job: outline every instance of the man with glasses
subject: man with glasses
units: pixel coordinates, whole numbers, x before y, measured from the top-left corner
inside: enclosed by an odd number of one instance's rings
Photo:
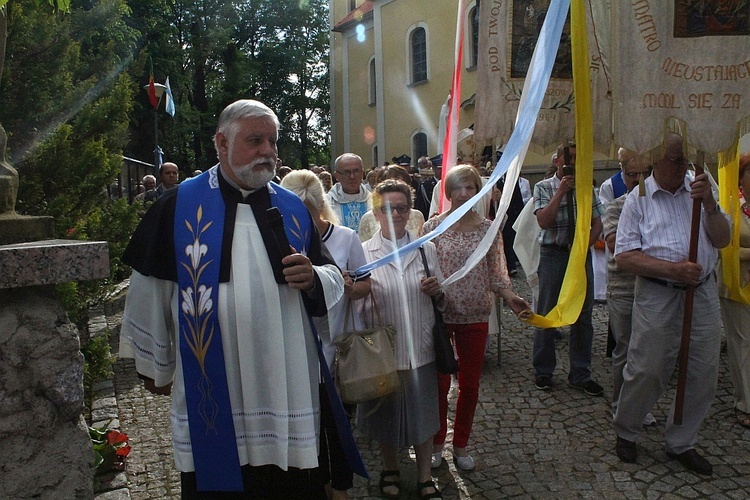
[[[616,433],[615,452],[623,462],[635,462],[637,457],[636,440],[642,431],[642,421],[666,389],[673,373],[680,347],[686,290],[693,286],[696,306],[693,310],[685,392],[684,416],[681,425],[673,424],[674,403],[668,417],[665,431],[666,453],[690,470],[705,475],[712,474],[712,465],[695,450],[699,429],[715,397],[721,340],[721,324],[715,268],[719,249],[730,242],[730,222],[717,203],[709,176],[705,173],[696,175],[688,170],[689,162],[685,159],[682,136],[669,132],[666,137],[664,157],[655,163],[652,176],[645,180],[643,192],[631,192],[625,201],[616,236],[615,257],[619,269],[637,275],[632,316],[632,330],[614,422]],[[701,202],[697,262],[688,261],[692,209],[695,199]]]
[[[608,260],[607,301],[610,331],[614,342],[614,348],[612,352],[613,378],[612,413],[615,414],[618,400],[623,381],[623,370],[626,362],[631,333],[631,320],[634,296],[635,276],[618,268],[614,255],[617,227],[627,195],[643,180],[651,174],[651,168],[646,158],[642,156],[636,156],[634,152],[621,148],[619,154],[620,158],[627,157],[627,161],[621,162],[622,170],[619,174],[627,191],[607,204],[603,224],[603,233],[608,249]],[[647,426],[657,424],[655,419],[649,411],[644,418],[643,425]]]
[[[625,178],[627,177],[626,170],[630,162],[635,156],[635,152],[624,148],[619,148],[618,155],[620,170],[603,182],[599,191],[599,197],[605,210],[612,201],[620,197],[630,191],[629,185]],[[600,261],[596,258],[594,263],[595,277],[595,283],[600,280],[604,280],[605,289],[608,289],[608,276],[606,266],[603,270],[596,265]],[[615,339],[610,321],[608,327],[607,356],[612,357],[615,346]],[[605,243],[605,263],[610,261],[613,258],[612,251]],[[620,206],[618,214],[621,212],[622,206]],[[606,236],[602,234],[602,240]],[[637,183],[637,174],[635,180]],[[616,394],[614,400],[616,403]],[[633,173],[631,170],[631,177]]]
[[[338,217],[341,224],[358,232],[361,218],[371,208],[370,193],[362,184],[364,170],[362,160],[358,155],[351,153],[344,153],[334,161],[334,176],[337,182],[326,195],[329,203]]]

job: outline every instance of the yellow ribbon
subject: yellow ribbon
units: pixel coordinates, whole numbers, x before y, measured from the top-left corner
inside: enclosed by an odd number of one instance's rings
[[[592,213],[593,165],[593,119],[591,104],[589,61],[586,14],[583,0],[571,0],[571,32],[573,79],[574,83],[576,136],[576,186],[577,214],[574,240],[557,304],[546,316],[533,314],[526,321],[531,325],[542,328],[555,328],[575,323],[582,309],[586,294],[587,281],[585,264],[589,246],[590,221]]]
[[[750,304],[750,283],[744,287],[741,286],[740,265],[740,233],[742,218],[738,189],[739,181],[739,143],[732,153],[718,153],[719,169],[719,202],[723,210],[730,215],[732,221],[734,221],[732,229],[732,238],[728,246],[720,250],[724,283],[729,292],[729,298],[733,301]]]

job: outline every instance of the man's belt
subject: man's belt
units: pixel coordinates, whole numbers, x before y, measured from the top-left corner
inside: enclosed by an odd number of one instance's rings
[[[549,248],[567,252],[571,250],[569,245],[548,244],[541,244],[540,246],[544,248]]]
[[[640,276],[643,278],[656,284],[670,288],[675,289],[682,290],[686,290],[690,287],[688,284],[676,282],[672,282],[658,278],[645,276]],[[709,275],[699,282],[695,287],[696,288],[704,283],[708,279]]]

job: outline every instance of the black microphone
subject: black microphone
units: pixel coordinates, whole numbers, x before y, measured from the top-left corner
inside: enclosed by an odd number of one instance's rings
[[[266,212],[268,222],[273,234],[277,249],[282,258],[292,254],[292,251],[286,234],[282,215],[277,207],[270,207]]]

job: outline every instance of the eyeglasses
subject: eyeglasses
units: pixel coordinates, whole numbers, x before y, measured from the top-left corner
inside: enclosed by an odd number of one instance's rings
[[[363,172],[360,168],[356,170],[348,170],[342,171],[336,170],[336,173],[341,174],[339,175],[350,177],[361,176]]]
[[[641,175],[645,176],[644,177],[644,178],[650,176],[651,174],[651,169],[649,168],[650,169],[640,172],[637,171],[633,172],[623,172],[623,175],[631,179],[636,179]]]
[[[682,155],[675,157],[665,157],[666,160],[674,164],[682,165],[687,162],[686,158]]]
[[[391,206],[390,209],[391,212],[395,210],[398,214],[403,215],[409,212],[410,208],[406,205],[400,205],[396,206]],[[387,209],[389,208],[384,205],[383,205],[379,207],[379,209],[382,214],[386,214],[390,211]]]

